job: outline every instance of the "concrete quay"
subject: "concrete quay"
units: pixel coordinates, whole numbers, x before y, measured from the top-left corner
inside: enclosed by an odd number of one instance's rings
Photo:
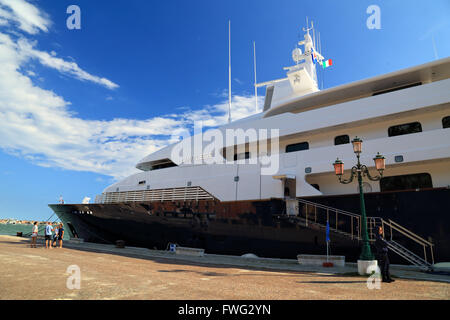
[[[78,300],[107,299],[232,299],[345,300],[349,299],[366,300],[404,299],[411,300],[448,300],[450,296],[450,276],[423,273],[410,266],[392,266],[392,274],[396,280],[393,284],[380,283],[380,289],[368,289],[367,278],[357,275],[356,264],[348,263],[343,267],[333,268],[300,265],[296,259],[249,258],[209,254],[199,257],[178,255],[170,252],[131,247],[120,248],[110,245],[64,241],[64,248],[44,249],[41,242],[38,248],[29,248],[29,239],[10,236],[0,236],[0,299],[74,299]],[[70,288],[69,281],[74,276],[73,265],[79,269],[80,288]]]

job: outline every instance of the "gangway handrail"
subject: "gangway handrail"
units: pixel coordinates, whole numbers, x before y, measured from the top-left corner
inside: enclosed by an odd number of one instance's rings
[[[418,235],[402,226],[395,222],[390,219],[388,219],[389,223],[394,225],[395,227],[393,228],[398,228],[404,230],[404,232],[409,234],[413,237],[417,238],[417,242],[426,244],[430,246],[433,246],[434,244],[424,239]]]
[[[380,217],[376,217],[370,216],[366,218],[368,219],[366,220],[380,220],[381,223],[387,225],[391,228],[399,232],[418,243],[423,245],[425,244],[431,246],[435,245],[434,244],[424,239],[418,235],[402,226],[390,219],[387,221]],[[384,229],[383,227],[383,231],[385,231]]]
[[[310,205],[318,207],[323,209],[327,209],[332,211],[337,212],[351,216],[359,218],[361,218],[361,216],[357,214],[343,210],[331,207],[316,203],[306,200],[299,198],[296,199],[300,201],[301,202]]]
[[[318,223],[317,222],[317,208],[321,209],[326,210],[326,220],[331,222],[329,218],[330,213],[337,215],[334,217],[336,218],[335,227],[332,231],[340,231],[349,235],[352,239],[361,240],[361,216],[357,214],[343,210],[305,200],[306,199],[297,198],[298,202],[304,204],[306,207],[310,206],[315,208],[314,213],[314,222]],[[346,216],[350,219],[350,230],[344,230],[339,228],[338,221],[343,219],[339,219],[339,215]],[[306,217],[306,224],[308,224],[308,221],[312,223],[312,219],[308,219],[308,214],[307,209],[305,213]],[[354,225],[353,219],[355,219],[356,225]]]
[[[378,220],[382,225],[384,234],[385,230],[384,225],[387,225],[390,229],[391,239],[392,241],[392,230],[394,230],[406,237],[422,246],[424,251],[424,259],[428,264],[426,249],[429,248],[431,255],[431,260],[434,265],[434,255],[433,248],[434,244],[424,239],[418,235],[402,226],[390,219],[387,221],[380,217],[367,217],[367,221],[374,221]],[[373,241],[375,239],[369,239]]]
[[[426,264],[427,266],[431,265],[428,261],[411,251],[407,249],[399,243],[395,241],[389,241],[388,243],[390,248],[396,247],[397,251],[398,250],[409,252],[407,254],[410,258],[411,259],[420,261],[422,264]]]
[[[369,230],[369,240],[374,242],[376,231],[373,230],[381,224],[383,228],[383,237],[386,230],[385,226],[389,227],[391,241],[393,242],[393,230],[406,237],[422,246],[424,251],[424,258],[422,258],[413,252],[402,247],[404,252],[398,252],[398,247],[392,250],[414,264],[415,262],[410,259],[405,257],[405,252],[410,252],[408,254],[419,258],[422,263],[430,264],[427,258],[427,248],[429,248],[431,253],[431,264],[434,264],[434,257],[433,248],[434,244],[428,241],[411,231],[390,219],[386,220],[380,217],[368,216],[370,217],[366,217],[366,222]],[[340,231],[346,233],[354,239],[361,240],[361,226],[362,216],[354,213],[327,206],[322,204],[312,202],[301,198],[296,199],[307,206],[311,206],[315,208],[314,216],[317,216],[317,207],[327,211],[327,221],[328,219],[328,215],[330,211],[336,213],[336,231]],[[337,222],[338,218],[338,214],[346,215],[352,218],[350,222],[351,224],[351,234],[343,230],[339,230]],[[353,234],[353,219],[357,219],[356,221],[359,225],[359,230],[357,230],[356,234]],[[318,217],[315,217],[315,223],[321,225],[321,223],[316,221]],[[306,219],[308,219],[308,212],[306,212]]]
[[[395,246],[390,242],[389,241],[389,246],[390,250],[391,250],[409,262],[415,265],[417,265],[423,268],[429,269],[431,265],[429,262],[421,258],[417,255],[406,249],[408,253],[406,255],[404,249],[397,247],[398,243],[397,242]]]

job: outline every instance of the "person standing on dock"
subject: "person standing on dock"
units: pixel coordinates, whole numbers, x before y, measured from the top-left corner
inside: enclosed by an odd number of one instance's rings
[[[54,233],[52,238],[53,238],[52,242],[52,246],[55,247],[57,247],[58,236],[59,230],[59,226],[57,223],[56,225],[53,230],[54,230]]]
[[[62,248],[63,238],[64,234],[64,230],[63,223],[60,223],[59,225],[58,238],[59,244],[59,248]]]
[[[376,247],[378,264],[381,270],[382,278],[382,282],[386,282],[388,283],[396,281],[392,279],[391,278],[389,270],[389,269],[388,246],[387,242],[386,241],[383,237],[383,228],[380,226],[376,237],[375,246]]]
[[[47,224],[45,230],[45,248],[52,248],[52,233],[54,229],[53,228],[51,222],[47,222]]]
[[[33,247],[36,248],[37,246],[36,247],[38,233],[38,229],[37,222],[34,222],[32,229],[31,239],[31,243],[30,247],[33,248]]]

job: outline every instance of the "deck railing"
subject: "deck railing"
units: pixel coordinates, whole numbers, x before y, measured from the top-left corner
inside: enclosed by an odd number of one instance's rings
[[[107,192],[100,195],[96,196],[95,203],[110,203],[129,202],[133,202],[178,201],[187,201],[210,200],[214,200],[213,196],[200,187],[196,186],[192,187],[168,188],[164,189],[142,190],[115,192]]]

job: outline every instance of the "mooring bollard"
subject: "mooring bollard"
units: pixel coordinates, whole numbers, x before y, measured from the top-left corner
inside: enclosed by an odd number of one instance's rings
[[[125,248],[125,241],[121,240],[117,240],[116,243],[116,248]]]

